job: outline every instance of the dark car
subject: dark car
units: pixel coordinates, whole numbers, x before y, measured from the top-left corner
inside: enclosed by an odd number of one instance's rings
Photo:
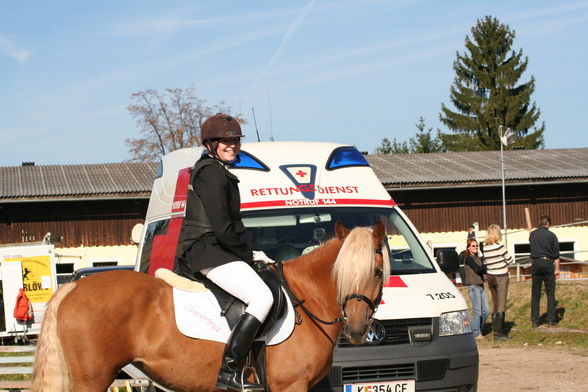
[[[98,267],[82,268],[74,271],[68,280],[68,282],[72,282],[80,279],[84,277],[98,273],[109,271],[128,270],[134,270],[134,265],[119,265],[117,266],[108,266]]]

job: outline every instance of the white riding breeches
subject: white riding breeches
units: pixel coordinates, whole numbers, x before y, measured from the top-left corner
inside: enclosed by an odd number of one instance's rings
[[[252,268],[245,261],[235,261],[215,267],[207,268],[199,271],[217,285],[232,295],[238,298],[247,305],[246,312],[257,318],[260,322],[264,322],[273,304],[273,297],[271,291],[263,281]]]

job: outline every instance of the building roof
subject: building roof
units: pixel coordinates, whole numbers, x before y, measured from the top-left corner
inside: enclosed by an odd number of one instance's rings
[[[0,201],[9,201],[41,199],[43,200],[58,199],[109,197],[115,196],[138,197],[148,197],[151,191],[155,174],[157,163],[144,162],[138,163],[85,164],[75,165],[28,165],[13,167],[0,167]]]
[[[114,197],[149,197],[158,163],[142,162],[140,163],[122,163],[63,165],[30,165],[11,167],[0,167],[0,202],[81,198]],[[387,189],[427,187],[448,187],[464,185],[472,186],[500,184],[501,178],[500,151],[482,151],[480,152],[462,152],[419,154],[367,155],[366,157],[379,179]],[[588,148],[571,149],[529,150],[510,150],[504,152],[505,162],[505,180],[510,184],[536,182],[561,182],[588,181]]]
[[[399,188],[418,187],[499,184],[502,178],[501,173],[500,151],[481,151],[479,152],[461,152],[416,154],[370,155],[366,157],[379,179],[388,189]],[[515,183],[573,181],[588,181],[588,148],[578,148],[574,149],[514,150],[504,151],[505,165],[505,181],[510,184]]]

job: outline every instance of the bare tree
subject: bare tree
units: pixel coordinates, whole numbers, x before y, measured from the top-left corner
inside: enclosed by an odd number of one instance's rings
[[[206,100],[196,96],[194,87],[167,89],[162,92],[155,90],[145,90],[132,94],[131,103],[127,108],[140,129],[140,138],[125,139],[125,143],[129,148],[131,157],[128,161],[152,161],[172,151],[187,147],[197,146],[201,144],[199,136],[202,123],[210,116],[219,112],[230,114],[230,107],[223,102],[209,106]],[[246,122],[235,115],[241,123]]]

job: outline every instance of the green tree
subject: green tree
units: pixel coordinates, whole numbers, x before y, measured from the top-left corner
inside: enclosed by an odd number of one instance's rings
[[[540,127],[535,127],[541,112],[530,99],[535,89],[535,80],[533,76],[527,83],[517,84],[527,67],[528,60],[520,49],[517,53],[511,49],[515,36],[515,32],[495,18],[487,16],[477,22],[471,30],[471,38],[466,36],[465,43],[466,51],[462,54],[458,53],[453,65],[456,77],[450,91],[450,100],[458,111],[452,111],[442,103],[440,119],[453,133],[439,135],[448,151],[495,150],[500,148],[499,129],[511,129],[519,138],[513,145],[529,149],[542,148],[544,144],[543,135],[545,124],[541,123]]]
[[[436,136],[432,136],[432,128],[426,129],[425,120],[421,115],[416,125],[417,129],[417,132],[414,137],[409,138],[408,142],[405,141],[401,142],[395,138],[391,141],[386,138],[383,139],[379,147],[375,150],[374,154],[400,154],[425,153],[442,152],[446,150],[441,139],[439,129]]]
[[[381,143],[379,147],[377,147],[374,153],[377,154],[388,154],[386,155],[395,154],[405,154],[409,153],[409,150],[407,142],[398,142],[395,137],[392,142],[388,138],[384,138]]]
[[[408,142],[409,144],[409,149],[410,153],[425,153],[444,152],[446,149],[440,136],[440,132],[438,129],[436,137],[432,135],[432,127],[426,130],[425,119],[421,116],[416,126],[417,128],[417,132],[415,136],[410,138]]]

